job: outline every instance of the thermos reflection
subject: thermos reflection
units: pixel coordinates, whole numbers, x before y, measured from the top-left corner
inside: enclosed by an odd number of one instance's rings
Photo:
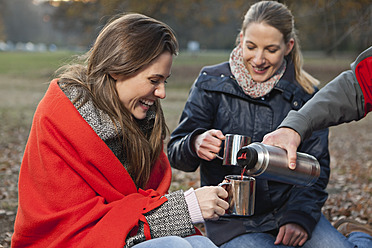
[[[259,178],[281,182],[295,185],[310,186],[316,182],[320,174],[320,165],[316,158],[310,155],[303,153],[297,153],[296,169],[292,170],[288,168],[287,152],[285,150],[278,147],[266,145],[261,143],[253,143],[240,149],[237,154],[237,163],[240,167],[244,168],[247,175]]]

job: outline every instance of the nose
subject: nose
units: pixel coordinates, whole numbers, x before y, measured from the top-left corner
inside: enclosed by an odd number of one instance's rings
[[[164,99],[166,96],[165,83],[160,83],[156,88],[154,92],[154,95],[159,98],[162,99]]]
[[[265,63],[265,59],[263,51],[257,51],[255,54],[254,59],[255,60],[253,60],[256,65],[261,65]]]

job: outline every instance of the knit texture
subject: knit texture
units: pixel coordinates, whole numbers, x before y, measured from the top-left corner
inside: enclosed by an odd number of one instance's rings
[[[231,71],[240,87],[243,89],[244,93],[254,98],[262,97],[271,91],[283,75],[286,69],[286,60],[284,60],[278,71],[273,74],[270,78],[263,82],[255,82],[252,77],[245,65],[243,59],[243,50],[239,44],[235,49],[231,52],[229,62],[230,63]]]
[[[175,235],[183,237],[191,235],[196,232],[192,223],[185,197],[182,191],[178,191],[164,196],[169,200],[159,207],[145,214],[146,219],[150,227],[151,238]],[[107,145],[123,164],[126,168],[126,162],[123,149],[121,142],[122,131],[118,122],[114,124],[105,112],[96,108],[91,99],[83,103],[83,99],[76,99],[80,95],[85,96],[79,87],[73,86],[60,85],[61,89],[75,106],[81,115],[98,135]],[[140,221],[137,232],[134,236],[129,235],[126,240],[126,247],[130,247],[147,239],[144,233],[143,222]],[[138,120],[138,124],[143,132],[151,132],[155,116],[155,111],[150,111],[144,120]]]
[[[168,193],[171,180],[171,169],[165,153],[161,153],[152,166],[152,172],[148,182],[144,189],[138,189],[126,170],[114,154],[79,113],[75,107],[58,86],[57,80],[53,80],[35,112],[29,136],[22,161],[19,178],[19,201],[12,239],[12,247],[124,247],[127,236],[134,235],[140,223],[144,223],[144,232],[146,239],[151,239],[150,228],[144,215],[165,203],[167,199],[164,195]]]

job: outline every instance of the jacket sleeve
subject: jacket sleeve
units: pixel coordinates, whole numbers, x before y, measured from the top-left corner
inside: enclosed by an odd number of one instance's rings
[[[351,70],[349,70],[341,74],[325,86],[311,99],[298,111],[290,111],[287,117],[283,121],[279,127],[288,127],[293,129],[298,132],[303,140],[309,137],[313,131],[353,120],[358,120],[364,116],[363,95],[359,85],[356,83],[355,78]]]
[[[211,119],[213,115],[211,112],[213,108],[208,106],[213,106],[211,97],[206,95],[203,90],[193,84],[188,98],[181,116],[179,124],[176,129],[172,132],[167,150],[168,152],[168,158],[172,167],[183,171],[192,172],[198,168],[200,160],[193,148],[192,142],[194,137],[210,129],[213,122]]]
[[[310,239],[313,231],[321,215],[321,209],[326,201],[328,196],[326,188],[329,181],[330,171],[330,158],[328,148],[328,129],[324,129],[319,131],[314,132],[312,136],[302,144],[298,151],[313,155],[319,162],[321,170],[319,178],[312,186],[306,187],[296,186],[291,190],[289,198],[285,208],[285,212],[282,219],[279,224],[281,226],[288,223],[296,223],[302,226],[307,232]]]
[[[157,208],[145,214],[145,217],[150,228],[151,238],[155,238],[167,236],[177,236],[184,237],[195,234],[195,229],[190,217],[186,201],[184,195],[182,191],[178,191],[165,195],[168,200],[161,205]],[[139,222],[139,227],[136,233],[132,236],[128,236],[126,242],[126,246],[130,247],[141,242],[146,240],[143,225],[144,227],[144,223]]]
[[[352,69],[342,73],[324,87],[308,102],[297,112],[292,110],[279,127],[288,127],[293,129],[298,132],[303,140],[309,137],[313,131],[351,121],[356,121],[364,117],[368,112],[372,111],[372,46],[359,55],[355,62],[351,65]]]

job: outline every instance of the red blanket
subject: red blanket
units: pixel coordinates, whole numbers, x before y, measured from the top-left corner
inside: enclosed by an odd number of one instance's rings
[[[137,190],[135,185],[128,173],[118,159],[81,116],[73,105],[60,89],[54,79],[36,111],[29,138],[26,146],[19,179],[19,206],[15,224],[15,230],[12,240],[12,247],[123,247],[128,233],[137,225],[139,220],[146,222],[145,227],[146,238],[150,238],[149,230],[144,214],[160,205],[168,199],[162,196],[167,192],[171,181],[171,170],[166,156],[163,152],[154,166],[151,177],[145,190]]]

